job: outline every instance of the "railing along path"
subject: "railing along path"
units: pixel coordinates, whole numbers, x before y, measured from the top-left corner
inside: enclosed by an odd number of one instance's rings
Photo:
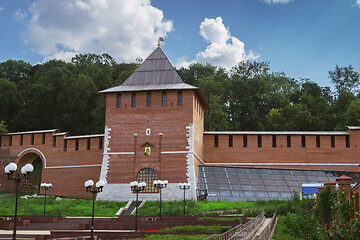
[[[224,233],[220,234],[215,234],[208,237],[203,240],[239,240],[247,238],[255,229],[265,218],[265,214],[263,210],[262,213],[257,216],[246,223],[244,224],[240,224]]]
[[[262,231],[258,236],[255,236],[253,240],[269,240],[271,237],[272,231],[276,222],[277,218],[276,214],[277,216],[276,210],[270,222]]]

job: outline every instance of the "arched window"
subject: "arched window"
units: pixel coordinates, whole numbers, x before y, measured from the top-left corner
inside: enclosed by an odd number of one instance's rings
[[[158,189],[154,187],[153,182],[155,180],[157,180],[157,175],[155,171],[153,169],[149,168],[144,168],[137,174],[136,181],[140,183],[141,182],[146,182],[147,185],[146,186],[144,191],[140,191],[142,192],[151,193],[157,193],[158,191]]]

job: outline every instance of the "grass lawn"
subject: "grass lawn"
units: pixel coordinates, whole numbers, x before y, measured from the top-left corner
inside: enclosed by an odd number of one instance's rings
[[[254,217],[261,213],[262,210],[265,210],[266,216],[271,217],[277,209],[278,214],[285,214],[288,212],[293,212],[293,208],[292,201],[279,200],[259,201],[202,201],[186,200],[186,214],[196,216],[204,216],[219,215],[219,213],[211,211],[215,211],[224,210],[224,214],[234,214],[234,213],[247,215],[249,217]],[[167,216],[179,216],[183,215],[183,201],[162,201],[162,215]],[[142,207],[138,209],[138,215],[143,216],[154,216],[159,215],[159,201],[148,201]],[[228,210],[236,210],[236,212],[230,211]]]
[[[91,216],[92,210],[92,200],[80,199],[62,198],[62,200],[55,200],[55,197],[51,197],[47,196],[46,213],[48,215],[55,215],[78,216]],[[44,198],[33,198],[23,199],[19,197],[18,201],[18,215],[42,215],[44,206]],[[95,216],[100,217],[116,217],[116,213],[120,207],[124,207],[127,203],[125,202],[107,201],[96,201],[95,210]],[[13,215],[15,207],[15,196],[9,196],[5,197],[0,197],[0,215]]]
[[[294,210],[293,201],[274,200],[264,201],[206,201],[202,201],[186,200],[186,211],[187,215],[205,216],[202,220],[212,220],[211,215],[218,215],[219,213],[211,211],[218,211],[223,210],[224,214],[235,213],[229,210],[236,210],[236,213],[243,214],[249,217],[254,217],[265,210],[267,217],[271,217],[275,210],[278,212],[279,218],[275,233],[272,239],[280,239],[299,240],[299,238],[294,237],[288,232],[284,223],[283,215]],[[65,198],[61,200],[55,200],[55,197],[48,196],[47,200],[46,211],[46,215],[86,216],[90,218],[92,207],[92,200]],[[18,210],[18,215],[43,215],[44,198],[32,198],[24,199],[19,197]],[[119,208],[125,206],[127,202],[105,201],[96,201],[95,216],[100,217],[114,217]],[[183,216],[183,201],[162,201],[162,216]],[[171,239],[177,240],[185,239],[204,239],[209,235],[181,235],[181,230],[178,235],[150,235],[145,238],[138,239],[160,240]],[[14,215],[15,196],[0,197],[0,215]],[[154,216],[159,215],[159,201],[147,201],[138,211],[138,216]],[[224,228],[218,231],[223,232]],[[6,194],[5,192],[1,192],[0,194]],[[198,233],[206,232],[203,230]]]

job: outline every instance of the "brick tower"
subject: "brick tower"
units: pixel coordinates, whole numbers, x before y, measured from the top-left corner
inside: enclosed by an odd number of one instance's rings
[[[190,183],[191,187],[187,192],[187,198],[196,198],[196,184],[197,166],[202,163],[203,151],[203,134],[204,110],[208,108],[205,98],[197,87],[184,83],[159,46],[134,72],[122,85],[101,91],[106,100],[106,114],[103,158],[100,179],[107,183],[103,193],[98,195],[98,199],[105,200],[129,200],[133,195],[130,189],[129,183],[136,180],[139,182],[144,181],[148,183],[144,192],[138,196],[144,200],[158,200],[158,194],[152,183],[155,179],[168,180],[168,187],[161,192],[165,200],[182,199],[182,193],[177,184],[184,182]]]

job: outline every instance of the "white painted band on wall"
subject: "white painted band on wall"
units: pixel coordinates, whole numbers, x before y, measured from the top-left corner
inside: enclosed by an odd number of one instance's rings
[[[203,164],[205,164],[205,163],[194,151],[193,153],[199,161]]]
[[[199,161],[204,164],[205,164],[203,160],[194,152],[190,151],[164,151],[160,153],[163,154],[187,154],[191,153],[189,154],[194,154]]]
[[[90,167],[100,167],[103,165],[101,164],[97,164],[93,165],[81,165],[65,166],[60,166],[48,167],[44,167],[47,169],[51,169],[66,168],[75,168]]]
[[[190,151],[162,151],[161,154],[185,154],[192,153]]]
[[[106,152],[108,153],[104,153],[102,154],[113,155],[133,155],[136,153],[132,152]]]
[[[356,164],[338,163],[204,163],[204,165],[215,165],[213,166],[220,165],[264,165],[269,166],[273,165],[286,166],[295,166],[299,165],[302,166],[306,165],[315,166],[360,166],[360,164]]]

